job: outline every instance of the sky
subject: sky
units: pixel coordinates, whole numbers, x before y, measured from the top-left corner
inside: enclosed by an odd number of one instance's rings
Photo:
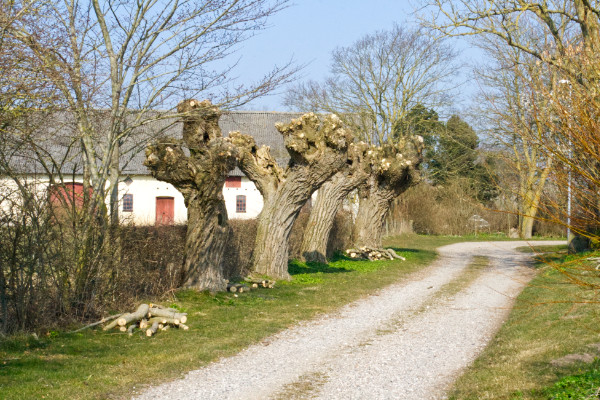
[[[295,0],[294,4],[273,16],[269,20],[270,27],[244,43],[236,55],[241,58],[237,75],[242,82],[256,81],[277,64],[283,64],[292,58],[299,64],[308,64],[300,73],[300,82],[308,79],[322,81],[329,71],[331,52],[337,47],[350,45],[365,35],[380,30],[390,29],[395,22],[402,26],[416,26],[412,15],[414,0]],[[243,108],[250,110],[267,111],[285,111],[283,101],[284,87],[279,94],[258,99]]]

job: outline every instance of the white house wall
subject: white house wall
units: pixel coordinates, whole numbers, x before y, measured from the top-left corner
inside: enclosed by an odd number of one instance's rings
[[[124,176],[119,183],[120,217],[123,222],[131,222],[137,225],[151,225],[155,223],[156,217],[156,197],[172,197],[174,201],[174,223],[179,224],[185,223],[187,219],[187,212],[182,194],[170,184],[155,179],[149,176],[132,176],[128,184]],[[224,187],[223,192],[229,219],[247,219],[256,218],[264,206],[262,197],[252,182],[245,177],[241,178],[241,187],[237,188]],[[0,178],[0,207],[5,211],[9,211],[10,205],[17,201],[18,194],[17,187],[13,180],[5,178]],[[43,176],[29,177],[27,181],[35,185],[39,193],[43,195],[49,186],[48,178]],[[125,194],[133,194],[133,212],[123,212],[122,199]],[[246,195],[246,212],[236,212],[236,199],[238,195]],[[83,176],[74,176],[73,182],[83,182]],[[7,193],[13,193],[10,200],[6,202]]]
[[[126,194],[133,194],[133,212],[120,212],[121,220],[133,222],[138,225],[154,224],[156,216],[156,197],[174,197],[174,223],[185,223],[187,219],[187,212],[182,194],[170,184],[160,181],[148,176],[132,176],[130,185],[120,181],[119,187],[120,199]],[[241,177],[241,188],[224,187],[223,192],[229,219],[245,219],[256,218],[262,209],[263,203],[262,197],[252,182],[245,177]],[[238,195],[246,195],[246,213],[236,213],[236,199]]]

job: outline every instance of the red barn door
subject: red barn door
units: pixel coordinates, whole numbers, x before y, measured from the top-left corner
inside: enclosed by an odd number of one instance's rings
[[[168,225],[173,224],[174,220],[174,197],[156,197],[156,225]]]

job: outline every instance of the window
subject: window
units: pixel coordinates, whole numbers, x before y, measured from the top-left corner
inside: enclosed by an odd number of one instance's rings
[[[133,194],[125,194],[123,197],[123,204],[122,211],[125,212],[133,212]]]
[[[229,176],[228,178],[227,176],[225,183],[225,187],[230,188],[241,188],[241,177],[239,176]]]
[[[240,195],[236,196],[236,213],[246,213],[246,196],[244,195]]]

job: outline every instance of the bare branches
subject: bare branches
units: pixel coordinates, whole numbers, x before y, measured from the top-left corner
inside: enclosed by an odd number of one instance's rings
[[[455,52],[443,43],[432,38],[421,30],[409,30],[396,26],[392,30],[378,32],[366,36],[349,47],[336,49],[332,55],[332,63],[331,76],[323,83],[310,82],[296,87],[288,92],[286,100],[287,105],[303,110],[337,113],[350,126],[362,135],[361,139],[370,143],[379,144],[393,139],[394,128],[406,115],[411,108],[418,104],[423,104],[430,108],[446,104],[448,92],[452,85],[449,81],[459,69],[454,62]]]

